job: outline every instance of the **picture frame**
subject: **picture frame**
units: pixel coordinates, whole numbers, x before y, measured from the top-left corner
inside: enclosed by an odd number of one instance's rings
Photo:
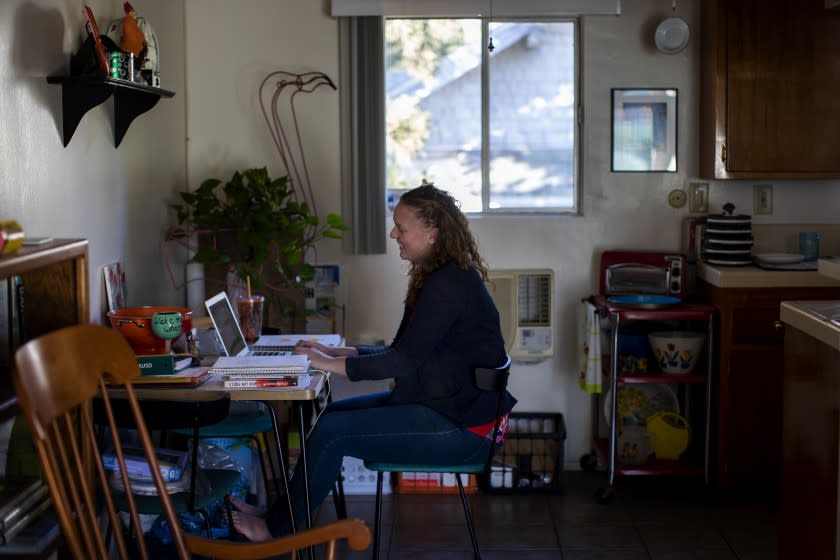
[[[114,262],[103,267],[104,278],[106,290],[107,302],[109,311],[114,311],[118,309],[126,307],[126,278],[120,262]]]
[[[612,130],[611,153],[611,172],[677,172],[677,127],[678,90],[674,88],[611,88],[611,116]]]
[[[92,39],[94,47],[93,49],[97,60],[99,68],[103,76],[108,76],[110,71],[108,60],[95,17],[90,6],[85,5],[83,12],[85,22],[85,26],[89,37]]]

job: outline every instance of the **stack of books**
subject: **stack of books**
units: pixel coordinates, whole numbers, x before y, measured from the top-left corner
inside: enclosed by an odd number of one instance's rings
[[[291,373],[281,368],[246,368],[242,369],[210,370],[222,374],[224,388],[234,389],[256,389],[279,388],[279,389],[305,387],[309,385],[311,376],[307,373]]]
[[[0,481],[0,544],[6,545],[50,506],[50,501],[48,488],[40,478],[31,478],[11,479]]]
[[[160,354],[158,355],[138,355],[137,360],[142,376],[172,375],[192,366],[193,360],[192,356],[188,354]]]
[[[200,366],[193,367],[193,357],[187,354],[162,354],[158,355],[137,355],[137,361],[142,375],[132,381],[134,385],[141,385],[145,387],[196,387],[210,379],[209,368]]]
[[[231,389],[265,389],[269,388],[288,389],[308,386],[311,378],[309,371],[309,359],[304,355],[286,355],[284,356],[255,356],[219,357],[211,368],[209,373],[221,375],[223,382],[223,387]]]
[[[150,466],[142,448],[123,444],[122,448],[128,476],[131,482],[132,493],[144,495],[157,495],[157,489],[154,483]],[[185,475],[188,458],[187,452],[173,449],[155,448],[161,475],[170,493],[186,490],[189,485],[189,477]],[[112,488],[120,491],[124,490],[118,461],[114,449],[104,452],[102,456],[104,468],[113,472],[110,483]]]

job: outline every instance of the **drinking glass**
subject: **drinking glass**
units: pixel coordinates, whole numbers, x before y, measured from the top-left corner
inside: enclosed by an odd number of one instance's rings
[[[264,302],[264,297],[260,295],[253,295],[249,296],[241,296],[237,299],[237,303],[241,329],[248,345],[254,343],[259,337],[261,333]]]

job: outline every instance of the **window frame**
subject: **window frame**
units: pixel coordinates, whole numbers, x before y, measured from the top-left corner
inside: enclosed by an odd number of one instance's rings
[[[482,209],[478,211],[464,211],[468,216],[541,215],[581,215],[582,179],[583,166],[581,144],[583,135],[581,65],[581,26],[580,17],[419,17],[385,16],[383,30],[383,42],[388,21],[412,19],[423,20],[468,19],[480,21],[482,45],[480,78],[481,84],[481,199]],[[490,71],[489,64],[491,55],[486,47],[490,37],[489,29],[492,23],[530,23],[571,23],[573,27],[574,103],[574,110],[573,172],[574,184],[572,188],[573,204],[569,207],[512,207],[490,208]],[[399,192],[398,188],[393,190],[386,182],[385,192]],[[387,73],[387,65],[383,59],[384,73]],[[387,112],[387,94],[383,111]]]

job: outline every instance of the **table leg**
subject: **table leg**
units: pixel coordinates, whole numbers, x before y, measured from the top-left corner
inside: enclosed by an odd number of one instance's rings
[[[306,515],[305,520],[307,529],[312,527],[311,512],[309,480],[306,445],[306,424],[304,411],[301,403],[297,402],[295,403],[298,413],[300,432],[300,454],[299,465],[302,469],[304,493],[306,510]],[[308,559],[313,560],[313,547],[308,547]]]
[[[298,414],[300,427],[300,464],[303,470],[304,482],[304,490],[306,509],[306,522],[307,528],[311,528],[311,510],[309,486],[309,481],[307,455],[305,442],[306,424],[303,406],[299,403],[294,403],[298,410]]]
[[[286,499],[289,510],[291,527],[293,534],[296,530],[294,516],[289,486],[288,475],[283,454],[284,454],[279,424],[276,413],[271,401],[263,401],[270,414],[276,443],[281,478]],[[307,506],[308,504],[308,493],[307,495]]]

